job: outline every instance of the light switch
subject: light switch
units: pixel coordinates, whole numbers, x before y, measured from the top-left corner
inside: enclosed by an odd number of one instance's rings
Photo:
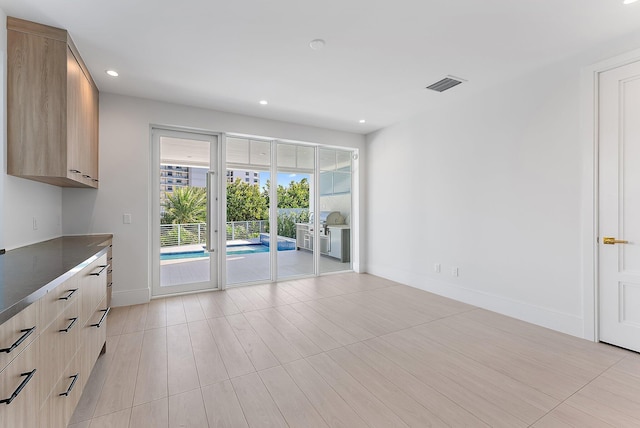
[[[123,224],[131,224],[132,222],[132,216],[130,213],[126,213],[124,214],[123,215]]]

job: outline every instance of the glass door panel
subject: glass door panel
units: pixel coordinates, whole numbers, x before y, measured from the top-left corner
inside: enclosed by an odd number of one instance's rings
[[[315,156],[313,147],[291,144],[277,143],[277,249],[277,275],[278,279],[312,275],[315,273],[314,250],[315,246],[314,237],[315,236],[311,213],[313,205],[314,173]]]
[[[156,160],[154,185],[156,200],[154,206],[155,250],[153,295],[161,295],[217,288],[217,263],[215,225],[217,217],[217,177],[214,170],[217,157],[217,136],[173,131],[153,130],[154,156]]]
[[[327,223],[320,227],[321,239],[325,239],[320,248],[320,264],[319,269],[320,273],[343,271],[351,269],[351,224],[352,202],[351,186],[352,180],[352,151],[336,149],[327,149],[319,148],[320,166],[319,201],[321,222]]]
[[[226,165],[226,187],[227,191],[226,206],[227,217],[226,230],[226,276],[228,285],[256,282],[263,282],[271,280],[271,272],[269,222],[270,199],[269,195],[271,155],[271,143],[267,141],[250,140],[242,138],[228,137],[226,141],[227,160]]]

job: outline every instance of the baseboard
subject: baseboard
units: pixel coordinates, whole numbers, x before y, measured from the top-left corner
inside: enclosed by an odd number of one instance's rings
[[[559,312],[501,296],[470,289],[446,282],[390,268],[377,268],[369,267],[368,273],[378,276],[465,303],[495,312],[577,337],[584,338],[584,323],[582,318],[574,315]]]
[[[150,292],[149,288],[140,289],[116,292],[114,291],[112,295],[112,302],[111,306],[115,307],[132,305],[148,303],[150,300]]]

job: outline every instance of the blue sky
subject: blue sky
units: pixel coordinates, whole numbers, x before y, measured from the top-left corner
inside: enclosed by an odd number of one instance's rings
[[[305,178],[309,179],[309,174],[283,173],[278,173],[278,184],[286,187],[292,181],[298,182]],[[262,188],[266,183],[266,182],[269,177],[269,172],[260,172],[260,187]]]

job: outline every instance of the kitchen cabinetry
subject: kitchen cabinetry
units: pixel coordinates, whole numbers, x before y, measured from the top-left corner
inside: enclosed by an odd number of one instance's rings
[[[328,255],[337,259],[344,263],[350,261],[350,229],[348,226],[338,225],[336,226],[328,226],[328,231],[330,246],[328,251]]]
[[[50,428],[62,428],[66,427],[79,400],[90,373],[106,342],[106,317],[109,311],[106,294],[108,263],[104,246],[110,244],[110,239],[101,244],[95,255],[66,273],[60,278],[67,278],[46,288],[45,294],[5,321],[0,326],[0,401],[0,427],[25,428],[43,427]],[[56,266],[56,261],[46,263],[43,259],[42,264]],[[73,254],[78,251],[72,248],[68,251]],[[0,283],[0,288],[10,285]],[[61,243],[59,248],[64,248],[65,244]],[[8,277],[14,277],[14,271]]]
[[[15,18],[7,17],[7,166],[8,174],[64,187],[98,187],[98,89],[67,31]]]

